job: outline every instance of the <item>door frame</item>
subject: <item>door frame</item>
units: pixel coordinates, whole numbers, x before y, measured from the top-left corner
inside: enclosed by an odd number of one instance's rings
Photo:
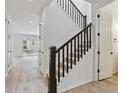
[[[98,80],[103,80],[101,79],[104,78],[103,79],[108,78],[112,76],[112,71],[111,73],[112,69],[112,64],[113,66],[112,62],[111,58],[112,60],[112,36],[111,38],[112,34],[112,28],[109,33],[108,30],[107,33],[101,32],[104,30],[101,30],[101,25],[100,27],[101,23],[100,25],[101,21],[100,23],[101,19],[101,16],[104,16],[105,18],[106,15],[101,15],[105,13],[106,14],[106,13],[111,15],[110,16],[108,15],[110,18],[110,22],[111,20],[109,27],[112,27],[112,18],[111,13],[107,12],[102,9],[105,7],[101,8],[97,11],[99,12],[98,22],[97,26],[98,24],[98,31],[99,35],[97,35],[98,43],[98,51],[100,52],[97,53],[98,59],[98,72],[97,70],[98,76]],[[106,73],[105,77],[102,77],[101,77],[102,72],[100,71],[101,69],[101,64],[102,66],[105,70],[105,66],[103,65],[102,64],[103,60],[102,62],[101,58],[102,60],[101,56],[103,56],[102,51],[99,50],[102,50],[101,45],[102,44],[101,41],[102,37],[101,39],[102,34],[104,37],[104,34],[108,34],[107,35],[109,34],[110,36],[110,41],[107,42],[104,42],[107,44],[109,42],[110,44],[109,48],[110,46],[110,50],[105,52],[106,54],[107,52],[108,58],[109,58],[111,59],[108,61],[107,59],[108,62],[106,63],[109,63],[110,60],[110,63],[108,66],[109,69]],[[104,39],[106,38],[102,38]],[[104,44],[103,46],[105,46]]]
[[[13,49],[12,45],[13,41],[12,39],[13,37],[12,24],[12,19],[8,16],[6,14],[5,18],[5,22],[7,22],[6,26],[5,30],[6,28],[5,33],[5,43],[6,41],[5,50],[5,65],[8,65],[6,66],[5,66],[5,70],[8,70],[6,71],[5,72],[5,77],[6,79],[8,75],[11,71],[14,66],[13,61]],[[9,57],[10,55],[10,59]],[[11,54],[8,54],[9,53]]]
[[[100,64],[100,11],[101,7],[97,12],[97,31],[98,29],[97,36],[97,51],[96,49],[97,53],[97,61],[98,59],[97,68],[98,66],[97,71],[97,76],[98,74],[97,79],[99,80],[100,66],[99,68]]]
[[[94,81],[98,81],[99,80],[98,77],[98,71],[97,73],[98,67],[98,53],[97,55],[98,47],[98,38],[97,34],[99,31],[99,27],[98,23],[99,21],[97,17],[98,13],[99,15],[99,10],[104,7],[112,3],[114,1],[112,0],[107,0],[109,1],[99,2],[95,4],[95,2],[92,6],[92,16],[93,28],[92,26],[94,33],[94,47],[95,45],[94,50],[94,58],[93,71],[93,79]]]
[[[44,67],[44,37],[45,39],[44,35],[45,29],[46,31],[45,26],[46,26],[45,23],[46,19],[45,21],[46,17],[46,11],[47,7],[45,7],[40,15],[39,20],[39,70],[43,77],[44,76],[45,78],[44,74],[45,76],[43,65]]]

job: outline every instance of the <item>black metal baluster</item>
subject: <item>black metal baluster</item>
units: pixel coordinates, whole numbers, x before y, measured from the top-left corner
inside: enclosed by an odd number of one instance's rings
[[[75,23],[76,21],[76,7],[75,9]]]
[[[91,24],[90,27],[90,50],[91,48],[91,44],[92,46],[91,41]]]
[[[72,43],[72,39],[71,41],[70,45],[71,43],[70,50],[71,48],[70,53],[71,59],[70,57],[71,68],[72,70],[72,50],[73,48]]]
[[[68,5],[69,3],[68,7],[69,13],[68,13],[70,17],[70,1],[68,0]]]
[[[74,7],[72,3],[72,20],[74,17]]]
[[[69,69],[68,58],[68,43],[67,45],[67,49],[66,54],[67,52],[66,56],[67,54],[67,74]]]
[[[86,23],[87,19],[87,16],[83,16],[83,28],[85,28],[87,24],[87,21]]]
[[[85,51],[86,50],[85,47],[86,46],[85,43],[85,29],[84,32],[84,56],[86,54]]]
[[[77,11],[77,25],[78,23],[78,9]]]
[[[83,50],[82,52],[83,49],[82,42],[83,42],[82,37],[82,31],[81,34],[81,58],[83,56],[82,54]]]
[[[87,52],[89,48],[89,44],[88,35],[88,26],[86,30],[87,32]]]
[[[66,10],[66,1],[68,0],[65,0],[65,12]]]
[[[76,37],[74,40],[74,65],[76,65]]]
[[[60,82],[60,51],[58,51],[58,82]]]
[[[70,18],[71,16],[71,1],[70,3]]]
[[[64,10],[64,0],[62,0],[62,7]]]
[[[80,12],[78,12],[78,25],[80,28],[80,19],[79,18]]]
[[[63,78],[65,74],[64,70],[65,72],[65,66],[64,68],[65,64],[64,61],[65,63],[64,57],[65,59],[64,54],[64,48],[63,46],[63,50],[62,54],[63,52],[62,57],[63,61],[62,59],[63,63],[63,70],[62,68],[63,72]]]
[[[78,62],[80,57],[79,50],[79,34],[78,37],[78,41],[77,39],[78,47]]]
[[[80,26],[82,29],[82,14],[80,14]]]
[[[69,0],[68,1],[68,15],[69,13]]]
[[[80,26],[80,19],[81,21],[80,16],[80,12],[79,15],[79,28]]]
[[[61,0],[60,1],[60,7],[61,5]]]
[[[82,22],[82,20],[83,16],[81,14],[81,29],[83,27]]]

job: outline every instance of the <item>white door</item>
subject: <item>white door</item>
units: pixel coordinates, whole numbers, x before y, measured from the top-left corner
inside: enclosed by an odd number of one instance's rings
[[[99,22],[100,20],[99,24],[100,22],[99,27],[100,25],[99,31],[100,31],[99,46],[99,52],[100,50],[99,59],[99,71],[100,69],[99,76],[99,80],[100,80],[111,77],[112,75],[112,33],[111,29],[112,23],[112,17],[110,13],[109,15],[109,13],[102,10],[100,10],[100,17]]]
[[[5,74],[7,77],[8,71],[8,59],[9,61],[8,55],[9,57],[8,50],[8,36],[7,38],[8,34],[8,20],[6,18],[5,23]]]
[[[5,48],[6,46],[5,52],[6,50],[5,55],[5,75],[7,76],[8,73],[12,66],[12,38],[10,37],[12,37],[11,33],[12,35],[11,30],[10,22],[6,17],[5,26],[5,37],[6,41],[5,45],[6,43]]]

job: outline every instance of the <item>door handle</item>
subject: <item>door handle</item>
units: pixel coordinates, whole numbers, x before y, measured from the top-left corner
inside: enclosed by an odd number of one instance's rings
[[[111,56],[113,53],[114,52],[110,52]]]

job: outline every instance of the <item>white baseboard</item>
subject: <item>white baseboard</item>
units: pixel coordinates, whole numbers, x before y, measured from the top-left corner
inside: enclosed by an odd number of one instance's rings
[[[58,92],[56,93],[63,93],[65,91],[78,87],[87,83],[89,83],[93,81],[94,80],[87,80],[87,81],[79,83],[75,85],[67,87],[61,90],[57,90]]]

